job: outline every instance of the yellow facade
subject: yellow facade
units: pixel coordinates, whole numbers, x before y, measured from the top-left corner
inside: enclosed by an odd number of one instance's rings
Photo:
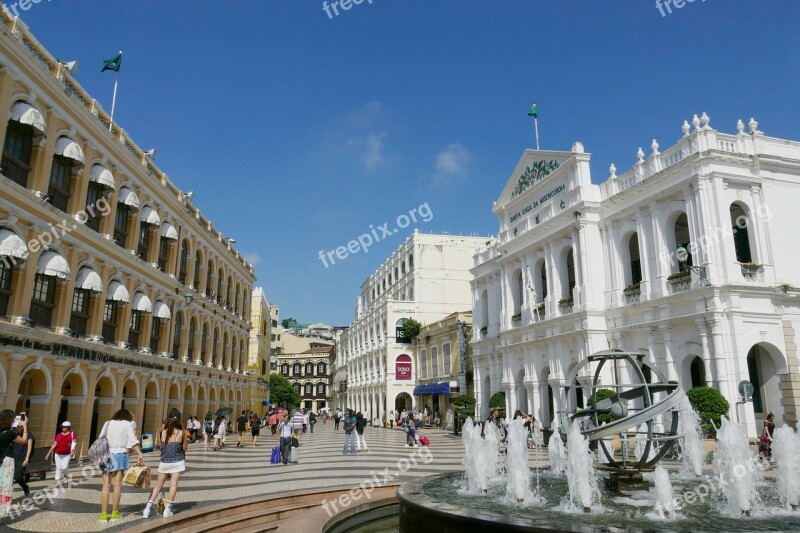
[[[261,416],[267,412],[267,407],[262,404],[269,399],[269,378],[270,372],[269,359],[271,351],[270,331],[271,319],[271,310],[263,289],[256,287],[253,292],[251,307],[252,328],[250,332],[248,371],[249,375],[248,402],[249,410]]]
[[[39,444],[48,445],[61,421],[70,419],[83,454],[105,420],[122,405],[132,411],[140,431],[155,433],[171,407],[178,408],[187,417],[230,406],[235,412],[246,407],[250,301],[254,269],[116,123],[109,130],[109,116],[19,21],[12,20],[4,8],[0,20],[6,30],[0,41],[0,135],[4,140],[0,180],[0,406],[27,412]]]

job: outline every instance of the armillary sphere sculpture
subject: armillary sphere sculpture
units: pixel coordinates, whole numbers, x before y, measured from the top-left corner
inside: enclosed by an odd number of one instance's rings
[[[685,394],[677,382],[668,382],[660,371],[645,360],[646,354],[638,352],[604,351],[589,356],[572,370],[566,378],[561,394],[560,427],[562,438],[566,437],[573,423],[582,423],[582,433],[592,442],[596,442],[606,459],[606,465],[599,468],[618,474],[631,474],[651,470],[669,451],[678,438],[679,404]],[[646,425],[646,440],[638,438],[645,443],[638,459],[628,450],[629,439],[636,439],[636,435],[645,435],[642,424]],[[618,438],[621,443],[621,458],[616,455],[610,441]],[[611,389],[613,396],[598,400],[597,395],[600,389]],[[578,396],[585,400],[585,409],[575,408]],[[593,376],[589,377],[592,368]]]

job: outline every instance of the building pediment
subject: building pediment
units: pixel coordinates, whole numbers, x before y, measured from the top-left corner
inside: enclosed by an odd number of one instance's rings
[[[570,152],[542,151],[526,150],[513,172],[495,205],[494,211],[497,212],[538,186],[547,181],[550,176],[557,172],[575,155]]]

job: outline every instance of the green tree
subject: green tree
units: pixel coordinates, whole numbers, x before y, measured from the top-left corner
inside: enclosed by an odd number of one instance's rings
[[[461,394],[452,400],[455,410],[462,419],[470,418],[474,416],[474,404],[476,403],[476,399],[472,396],[467,394]]]
[[[504,410],[506,405],[505,400],[505,392],[500,391],[492,395],[489,401],[489,408],[492,409],[498,408],[496,409]]]
[[[698,413],[701,421],[701,428],[706,437],[713,438],[716,434],[716,428],[719,428],[721,424],[721,417],[727,413],[730,407],[729,403],[719,391],[710,387],[695,387],[687,391],[687,396],[693,409]]]
[[[405,343],[411,343],[418,336],[422,326],[420,323],[412,318],[404,319],[400,327],[399,335],[396,342]]]
[[[284,404],[287,408],[299,405],[301,398],[299,392],[292,386],[288,380],[278,373],[270,373],[270,404],[275,405]]]
[[[615,397],[616,393],[610,389],[601,388],[596,390],[596,400],[598,404],[603,400]],[[607,413],[598,414],[597,424],[610,423],[613,419],[610,413],[606,412]],[[592,399],[590,395],[588,402],[588,407],[591,408],[593,407]],[[591,421],[594,423],[594,419],[592,417]]]

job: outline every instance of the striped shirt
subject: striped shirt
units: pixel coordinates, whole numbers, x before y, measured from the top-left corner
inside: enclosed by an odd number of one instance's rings
[[[304,417],[301,411],[297,410],[292,417],[291,421],[294,430],[298,431],[303,429]]]

